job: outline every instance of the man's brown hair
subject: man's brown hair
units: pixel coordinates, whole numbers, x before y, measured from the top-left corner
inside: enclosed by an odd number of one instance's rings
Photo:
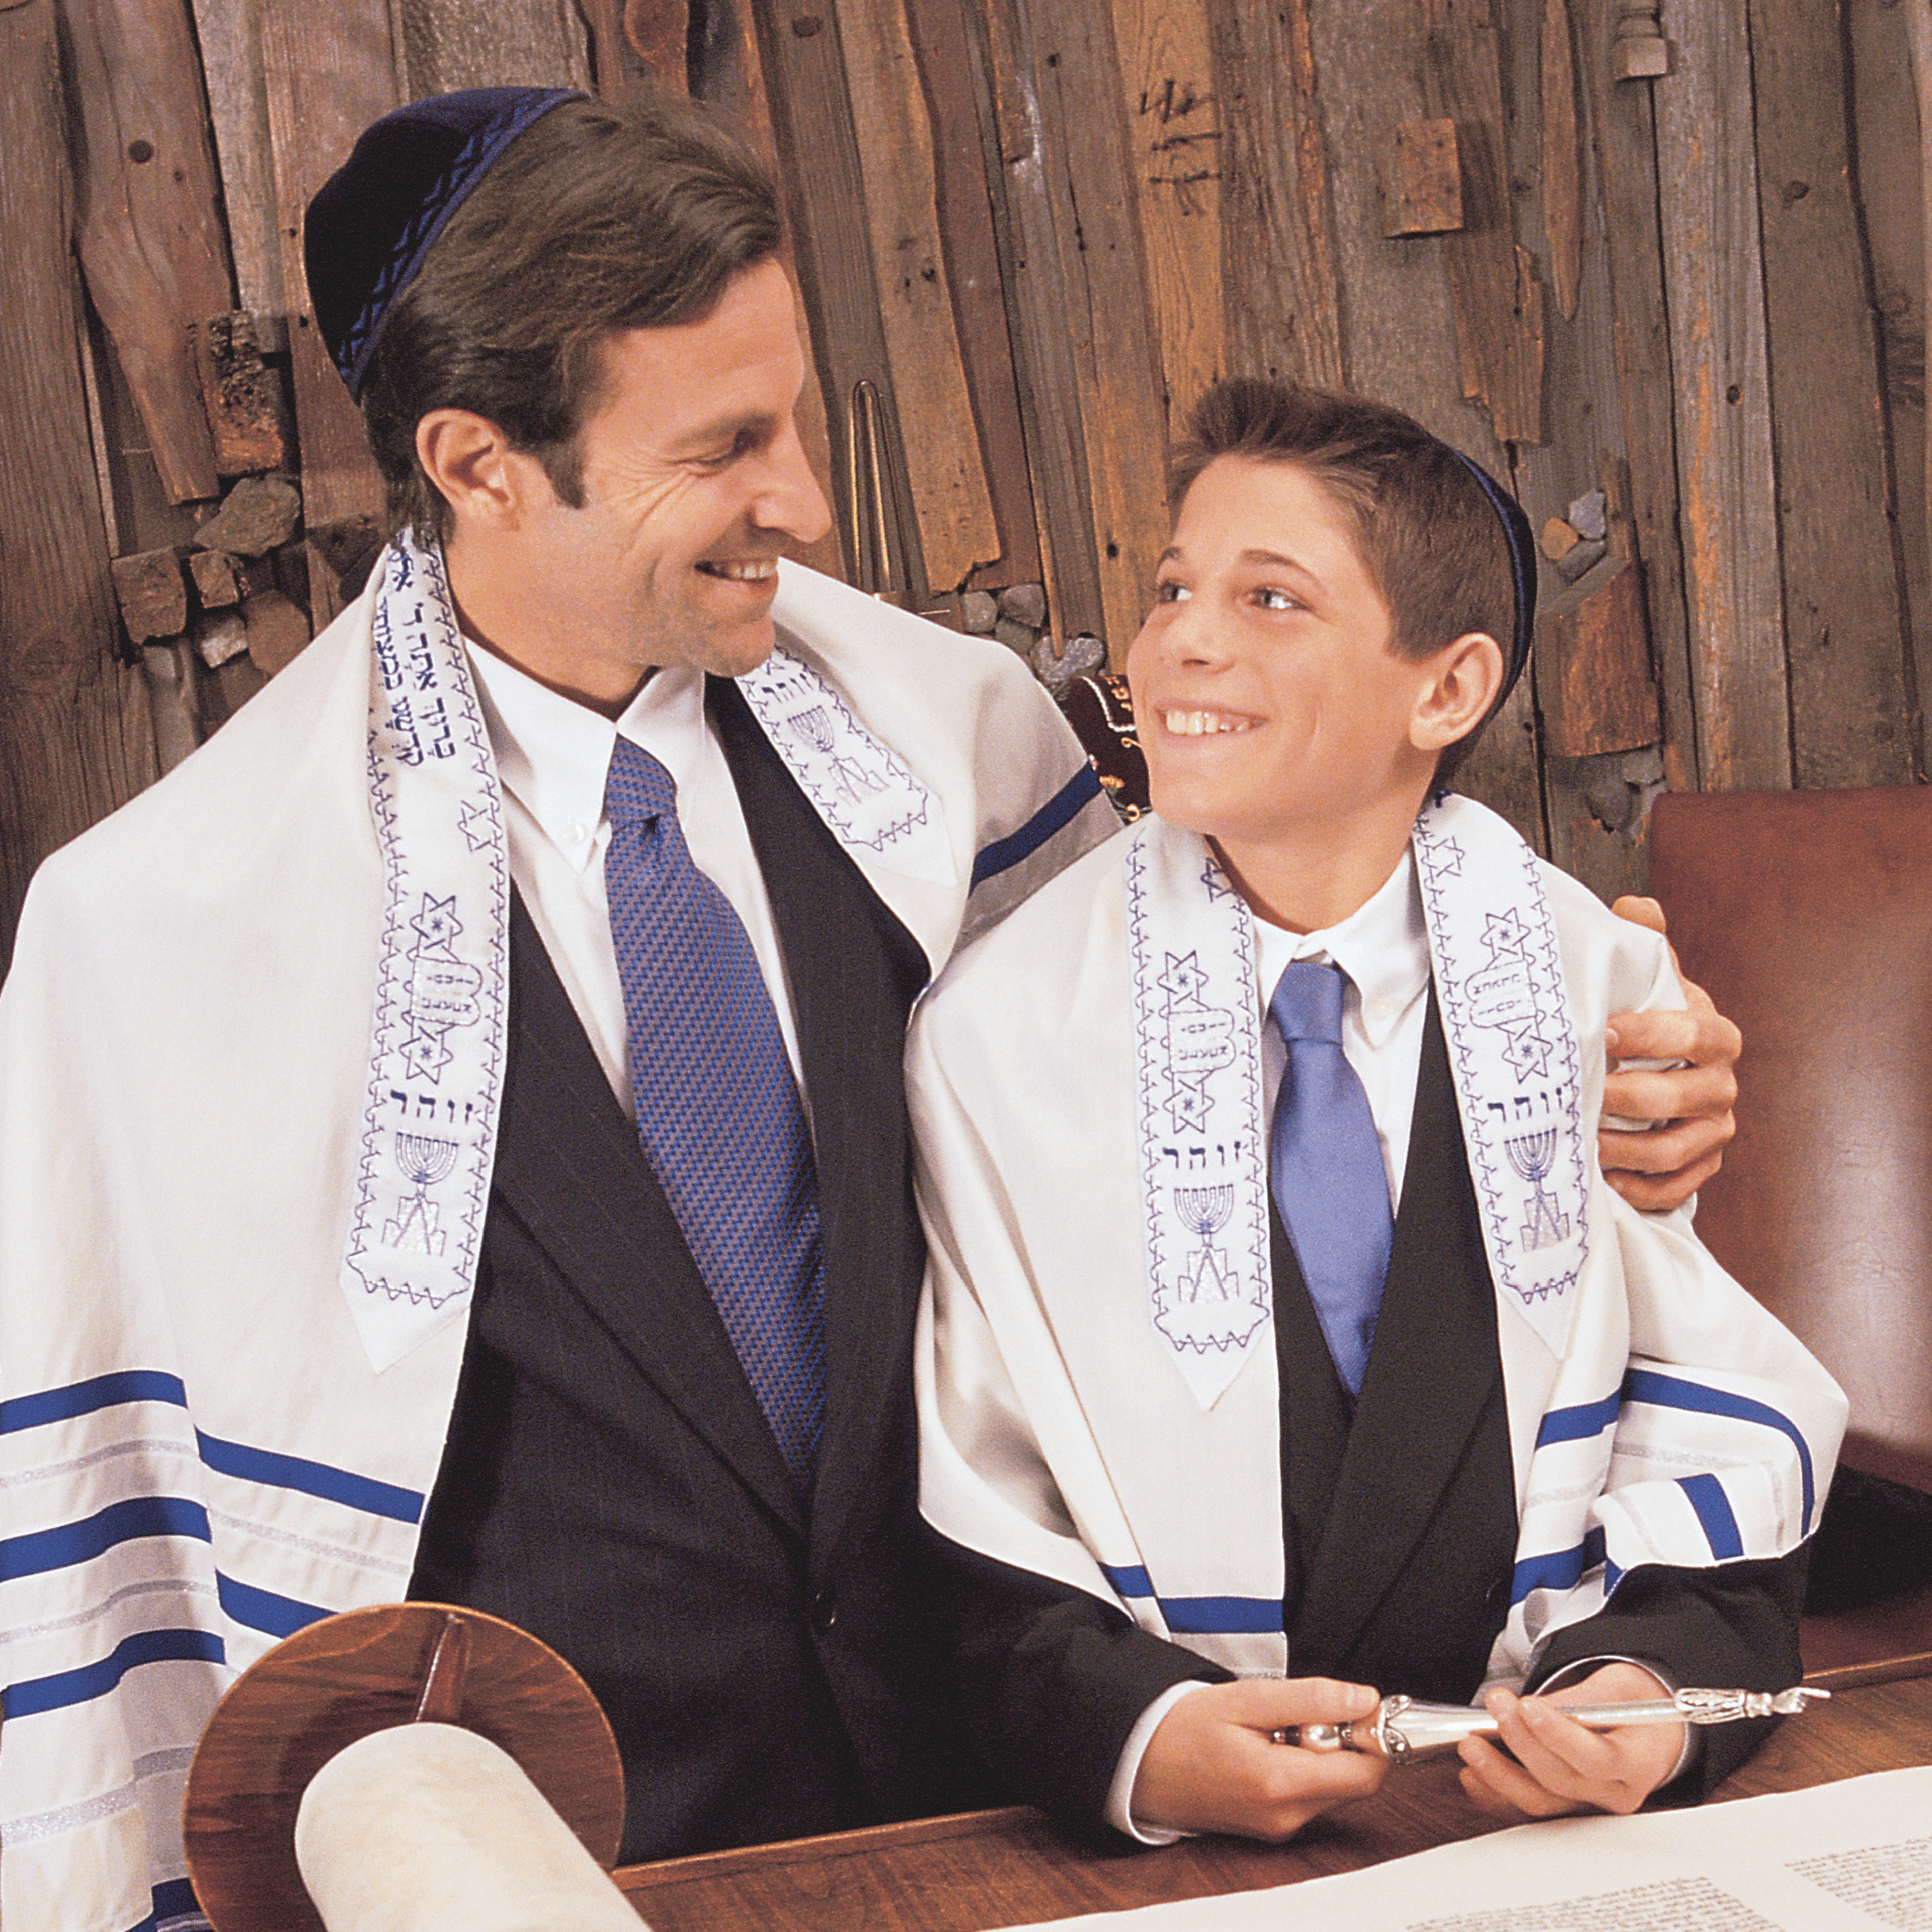
[[[1365,398],[1279,380],[1234,376],[1214,383],[1196,404],[1170,465],[1170,500],[1175,509],[1206,466],[1222,455],[1293,464],[1322,485],[1349,520],[1363,564],[1391,614],[1390,649],[1405,659],[1426,658],[1460,635],[1480,632],[1497,640],[1509,666],[1517,618],[1514,564],[1498,513],[1460,457],[1402,412]],[[1439,754],[1436,780],[1445,784],[1472,750],[1486,718]]]
[[[384,320],[361,397],[367,436],[385,483],[391,530],[413,525],[421,537],[447,538],[448,507],[417,462],[414,432],[424,415],[445,406],[472,411],[497,426],[514,449],[537,457],[561,502],[581,507],[583,479],[578,432],[602,400],[604,343],[614,331],[689,322],[706,316],[734,276],[772,256],[782,236],[776,190],[763,166],[712,117],[683,98],[665,94],[619,106],[580,99],[557,106],[519,135],[459,208]]]

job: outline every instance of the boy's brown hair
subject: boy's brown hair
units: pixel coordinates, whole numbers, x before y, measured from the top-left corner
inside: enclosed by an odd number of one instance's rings
[[[448,507],[416,458],[415,428],[423,416],[442,406],[470,410],[497,425],[514,448],[537,457],[562,502],[582,506],[580,429],[602,399],[604,344],[614,331],[695,322],[706,315],[733,276],[775,256],[782,236],[776,190],[764,166],[714,118],[680,97],[655,95],[620,106],[584,99],[564,102],[520,134],[454,214],[383,322],[360,399],[367,436],[385,482],[391,530],[413,525],[422,538],[448,536]]]
[[[1504,652],[1506,674],[1514,662],[1519,610],[1517,566],[1497,506],[1458,454],[1401,411],[1365,398],[1276,380],[1234,376],[1214,383],[1194,406],[1170,466],[1170,500],[1175,510],[1207,466],[1221,456],[1292,464],[1324,487],[1351,521],[1360,558],[1392,616],[1390,649],[1403,658],[1425,658],[1461,635],[1481,632],[1496,639]],[[1439,754],[1436,782],[1445,785],[1473,748],[1488,717]]]

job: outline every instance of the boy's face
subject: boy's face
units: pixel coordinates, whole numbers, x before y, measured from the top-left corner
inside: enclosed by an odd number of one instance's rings
[[[1129,652],[1127,669],[1154,809],[1169,821],[1214,838],[1240,877],[1271,852],[1330,848],[1406,830],[1433,771],[1436,753],[1413,743],[1411,728],[1432,668],[1392,654],[1390,614],[1360,556],[1347,518],[1320,484],[1292,464],[1223,457],[1213,461],[1187,492],[1157,576],[1156,606]]]

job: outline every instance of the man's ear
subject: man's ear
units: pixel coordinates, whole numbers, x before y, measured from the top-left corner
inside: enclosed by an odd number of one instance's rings
[[[1467,736],[1486,717],[1503,686],[1504,654],[1495,639],[1485,633],[1472,632],[1460,636],[1424,664],[1428,676],[1418,694],[1411,726],[1412,742],[1420,750],[1438,751]]]
[[[498,426],[474,412],[447,406],[429,412],[418,420],[414,436],[418,460],[432,484],[447,501],[459,526],[465,523],[503,526],[514,522],[530,503],[533,490],[548,488],[539,463],[512,449]]]

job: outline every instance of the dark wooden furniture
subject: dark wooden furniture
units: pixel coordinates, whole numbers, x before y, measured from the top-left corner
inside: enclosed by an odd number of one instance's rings
[[[616,1739],[595,1698],[570,1666],[536,1638],[505,1621],[468,1609],[410,1602],[342,1613],[306,1626],[258,1660],[225,1694],[198,1745],[184,1798],[184,1843],[196,1895],[216,1932],[324,1932],[296,1860],[295,1826],[303,1796],[314,1776],[338,1752],[376,1730],[416,1720],[464,1726],[507,1752],[606,1870],[618,1856],[625,1799]]]
[[[1814,1553],[1814,1580],[1835,1604],[1884,1596],[1807,1626],[1807,1667],[1932,1646],[1932,1504],[1912,1493],[1932,1491],[1932,788],[1902,787],[1850,790],[1669,795],[1657,801],[1650,836],[1651,879],[1686,970],[1743,1029],[1736,1140],[1700,1198],[1696,1227],[1715,1256],[1811,1347],[1846,1388],[1852,1412],[1844,1462],[1878,1480],[1840,1484]],[[1870,1593],[1855,1588],[1862,1565],[1874,1580]],[[1886,1481],[1910,1486],[1887,1498]]]
[[[1434,1764],[1390,1779],[1377,1796],[1334,1814],[1283,1847],[1204,1838],[1155,1852],[1096,1848],[1024,1808],[976,1814],[623,1868],[616,1880],[653,1932],[980,1932],[1060,1917],[1281,1885],[1345,1871],[1497,1828],[1462,1798],[1453,1765]],[[1864,1772],[1932,1762],[1932,1654],[1876,1668],[1830,1673],[1822,1678],[1834,1700],[1785,1724],[1711,1802],[1800,1788]]]

